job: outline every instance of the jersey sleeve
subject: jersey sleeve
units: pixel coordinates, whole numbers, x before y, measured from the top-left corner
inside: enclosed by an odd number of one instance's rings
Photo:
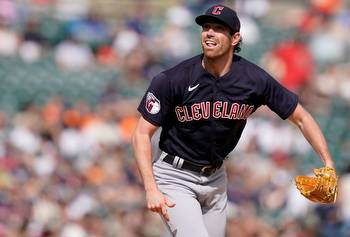
[[[146,91],[138,107],[138,110],[141,114],[144,119],[156,126],[161,126],[166,115],[169,110],[170,92],[170,82],[164,73],[160,73],[152,79],[149,87]]]
[[[298,103],[298,96],[283,86],[266,72],[263,71],[263,80],[262,90],[263,102],[282,119],[287,119],[294,111]]]

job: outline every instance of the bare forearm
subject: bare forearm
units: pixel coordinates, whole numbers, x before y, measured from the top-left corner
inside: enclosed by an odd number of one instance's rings
[[[144,186],[146,193],[146,200],[148,209],[154,212],[160,213],[165,219],[165,220],[169,221],[169,216],[167,212],[167,207],[174,207],[175,203],[171,202],[158,188],[153,174],[152,161],[152,152],[151,139],[158,127],[150,123],[141,117],[136,127],[135,131],[133,135],[132,142],[135,156],[139,171],[143,180]]]
[[[311,115],[300,106],[299,108],[299,105],[297,109],[301,110],[300,116],[299,116],[289,119],[300,129],[304,136],[322,160],[326,166],[333,167],[334,167],[334,164],[329,151],[326,140],[320,128],[316,122]]]
[[[133,138],[133,145],[134,153],[139,171],[141,175],[144,185],[144,187],[146,191],[158,189],[154,178],[152,166],[152,157],[151,144],[151,140],[149,136],[145,134],[136,134]]]
[[[305,116],[304,121],[300,127],[300,129],[308,141],[321,158],[326,165],[326,166],[330,166],[333,167],[334,165],[331,159],[331,156],[329,152],[327,144],[322,132],[319,127],[311,116],[310,115],[306,117]]]

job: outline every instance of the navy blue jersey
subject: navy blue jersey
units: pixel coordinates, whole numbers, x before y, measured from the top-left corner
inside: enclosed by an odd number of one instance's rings
[[[248,117],[262,105],[266,105],[283,119],[288,118],[297,106],[298,100],[296,95],[282,86],[261,68],[239,56],[234,54],[231,70],[222,77],[217,78],[206,71],[201,64],[203,53],[183,62],[172,68],[161,73],[154,77],[138,108],[143,118],[154,125],[162,127],[159,146],[163,151],[200,164],[214,164],[224,159],[236,146],[244,128]]]

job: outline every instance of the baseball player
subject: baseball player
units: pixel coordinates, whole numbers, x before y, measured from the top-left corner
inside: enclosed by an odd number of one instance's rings
[[[161,214],[169,230],[169,236],[192,237],[225,237],[227,193],[226,195],[226,177],[224,161],[226,157],[235,147],[247,122],[248,117],[262,105],[266,105],[282,119],[287,119],[298,127],[327,167],[334,167],[325,139],[320,129],[308,112],[299,104],[297,95],[282,86],[260,67],[235,54],[240,48],[241,39],[239,19],[235,11],[223,5],[211,6],[203,15],[196,17],[195,22],[202,27],[201,42],[203,53],[180,63],[154,77],[138,108],[141,115],[133,136],[133,147],[137,163],[144,185],[148,210]],[[159,142],[160,156],[152,162],[151,137],[160,126],[162,129]]]

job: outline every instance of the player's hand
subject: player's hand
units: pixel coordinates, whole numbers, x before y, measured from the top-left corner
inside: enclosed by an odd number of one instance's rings
[[[167,212],[167,207],[171,208],[175,206],[176,204],[168,199],[165,195],[158,190],[154,190],[156,191],[148,191],[146,194],[147,208],[152,211],[155,212],[156,212],[162,215],[166,221],[169,221],[169,216]]]

